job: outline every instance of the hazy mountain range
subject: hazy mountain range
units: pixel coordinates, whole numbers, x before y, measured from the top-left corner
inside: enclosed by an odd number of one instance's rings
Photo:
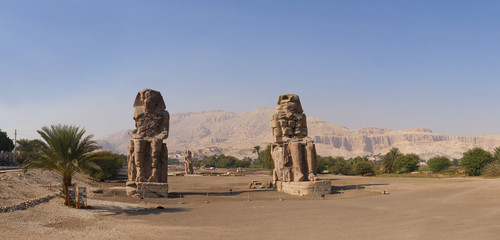
[[[324,156],[339,156],[350,157],[377,154],[384,154],[392,147],[397,147],[404,153],[416,152],[423,160],[434,156],[443,155],[453,158],[461,158],[462,153],[473,147],[478,146],[490,151],[500,145],[500,135],[464,136],[448,136],[437,134],[426,128],[420,128],[400,130],[394,130],[369,127],[354,130],[319,119],[308,116],[308,122],[309,136],[315,140],[318,154]],[[189,149],[196,153],[201,149],[210,148],[217,148],[222,153],[242,158],[246,156],[255,158],[256,154],[251,152],[254,146],[259,145],[263,148],[271,142],[272,134],[270,126],[270,119],[275,109],[262,108],[240,114],[223,111],[210,111],[172,114],[170,124],[170,136],[166,141],[169,149],[169,153],[182,152]],[[130,138],[127,134],[128,130],[123,130],[97,141],[104,149],[119,153],[126,153]]]

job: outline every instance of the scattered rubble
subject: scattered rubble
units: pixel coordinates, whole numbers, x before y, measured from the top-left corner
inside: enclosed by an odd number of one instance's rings
[[[249,183],[249,189],[272,189],[273,187],[273,186],[272,182],[267,182],[263,183],[259,181],[251,181],[253,182]]]
[[[39,198],[27,200],[18,204],[7,206],[0,206],[0,213],[5,212],[10,212],[18,210],[24,210],[28,208],[33,207],[37,205],[42,203],[47,202],[56,196],[56,194],[52,194],[50,195],[49,195]]]

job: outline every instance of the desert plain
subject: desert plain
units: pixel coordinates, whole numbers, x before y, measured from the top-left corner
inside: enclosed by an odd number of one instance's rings
[[[328,195],[300,197],[283,194],[269,189],[248,189],[248,183],[254,181],[272,181],[271,177],[266,170],[249,169],[241,176],[169,176],[169,198],[133,198],[125,196],[124,179],[102,182],[93,182],[82,176],[77,176],[74,180],[78,186],[87,186],[90,191],[88,202],[90,209],[74,209],[63,205],[63,198],[56,197],[28,208],[0,213],[0,226],[3,239],[498,239],[500,234],[500,179],[490,179],[471,177],[444,178],[376,177],[345,176],[322,174],[319,178],[332,180],[332,193]],[[9,206],[58,193],[61,180],[54,173],[35,170],[29,172],[0,170],[0,206]]]

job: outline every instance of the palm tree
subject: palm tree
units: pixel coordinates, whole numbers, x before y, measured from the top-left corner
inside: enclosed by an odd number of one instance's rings
[[[257,153],[257,163],[258,161],[260,165],[260,148],[261,148],[258,144],[256,147],[255,145],[252,151],[253,153]]]
[[[21,140],[17,140],[16,147],[15,146],[16,158],[17,162],[22,165],[28,159],[33,159],[39,157],[41,154],[41,148],[43,145],[43,141],[36,139],[31,140],[25,139],[19,139]]]
[[[382,162],[384,167],[384,171],[388,173],[392,173],[394,161],[400,156],[402,155],[398,148],[392,147],[389,152],[383,157]]]
[[[494,150],[493,155],[495,160],[500,162],[500,147],[496,147]]]
[[[64,193],[67,195],[67,187],[72,185],[72,178],[75,173],[98,168],[93,162],[89,160],[88,154],[100,148],[92,139],[93,135],[84,136],[86,130],[75,126],[65,125],[57,124],[59,125],[51,125],[50,128],[45,126],[40,130],[37,131],[41,136],[45,142],[42,143],[40,158],[30,159],[22,165],[25,170],[32,168],[38,168],[55,172],[62,176],[63,180]]]

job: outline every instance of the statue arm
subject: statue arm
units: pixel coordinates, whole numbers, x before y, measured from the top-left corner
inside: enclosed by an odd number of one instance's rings
[[[301,123],[300,130],[302,136],[299,137],[307,137],[308,133],[307,126],[307,121],[306,116],[304,113],[303,116],[301,120],[300,119]]]
[[[170,116],[167,110],[166,112],[165,110],[163,120],[161,126],[161,131],[157,136],[156,134],[155,138],[160,139],[164,139],[168,138],[169,132],[169,120]]]
[[[282,140],[282,135],[281,124],[279,123],[278,116],[279,118],[278,114],[274,114],[271,118],[271,123],[273,138],[274,142],[281,142]]]
[[[138,134],[137,133],[137,129],[136,128],[135,130],[128,132],[128,134],[130,137],[134,139],[138,139],[143,138]]]

